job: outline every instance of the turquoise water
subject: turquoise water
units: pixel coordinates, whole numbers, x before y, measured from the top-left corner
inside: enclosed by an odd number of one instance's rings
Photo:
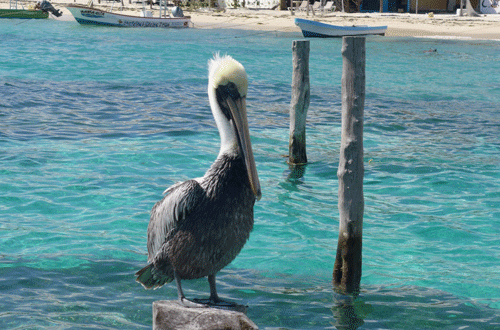
[[[310,71],[312,88],[307,130],[309,164],[302,178],[294,178],[283,157],[288,151],[288,116],[291,76],[291,43],[301,35],[231,30],[184,30],[126,29],[82,27],[73,22],[2,20],[0,30],[0,329],[147,329],[151,327],[151,303],[156,300],[176,298],[176,288],[172,284],[155,291],[147,291],[134,281],[133,273],[145,265],[148,212],[168,185],[202,175],[218,154],[219,140],[206,97],[207,61],[216,51],[231,54],[245,66],[251,80],[247,102],[255,156],[264,196],[255,206],[255,227],[244,249],[232,264],[218,274],[218,287],[221,297],[249,305],[248,316],[263,329],[500,329],[500,113],[500,42],[378,37],[367,39],[367,92],[365,110],[365,197],[363,273],[360,297],[353,303],[340,302],[334,297],[331,281],[338,231],[337,172],[340,143],[340,87],[341,69],[340,40],[311,40]],[[187,297],[208,296],[208,283],[203,279],[183,283]]]

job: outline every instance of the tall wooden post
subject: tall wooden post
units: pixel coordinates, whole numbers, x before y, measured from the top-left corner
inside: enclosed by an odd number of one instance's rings
[[[365,37],[343,37],[342,52],[343,61],[342,82],[342,127],[339,166],[337,175],[339,180],[338,206],[340,219],[338,244],[333,273],[333,283],[338,293],[358,295],[362,270],[362,231],[364,207],[363,184],[364,171],[363,160],[363,120],[365,93]]]
[[[307,162],[306,147],[306,134],[305,129],[307,113],[310,101],[309,61],[310,42],[307,40],[294,40],[292,46],[293,58],[292,92],[290,112],[290,125],[289,148],[289,164],[298,165],[305,165]]]

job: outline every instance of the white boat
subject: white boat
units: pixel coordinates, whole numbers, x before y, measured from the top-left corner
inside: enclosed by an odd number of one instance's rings
[[[387,31],[387,26],[340,26],[332,25],[314,21],[297,18],[295,18],[295,24],[301,28],[304,37],[318,37],[322,38],[339,37],[347,36],[364,35],[385,35],[386,29]]]
[[[125,15],[114,12],[93,8],[92,3],[93,0],[90,0],[87,6],[72,4],[66,6],[79,24],[86,25],[100,25],[124,27],[150,27],[173,28],[187,28],[190,24],[190,16],[183,16],[181,11],[181,17],[172,17],[168,15],[166,7],[161,5],[165,1],[160,1],[160,13],[159,17],[153,17],[152,12],[144,9],[140,16]]]
[[[483,14],[500,14],[500,0],[480,0],[480,12]]]

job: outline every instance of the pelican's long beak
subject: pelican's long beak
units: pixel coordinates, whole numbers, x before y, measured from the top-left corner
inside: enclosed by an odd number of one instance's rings
[[[246,109],[246,95],[248,88],[248,79],[244,67],[230,56],[220,56],[216,54],[213,60],[209,61],[209,95],[212,111],[218,127],[221,137],[221,151],[225,148],[231,148],[236,147],[236,139],[244,160],[252,191],[253,191],[258,201],[261,197],[261,189],[251,144]]]
[[[226,101],[231,112],[231,116],[234,121],[238,141],[246,166],[247,172],[252,190],[259,201],[261,197],[261,189],[251,144],[249,129],[246,111],[246,97],[237,97],[235,98],[229,97]]]

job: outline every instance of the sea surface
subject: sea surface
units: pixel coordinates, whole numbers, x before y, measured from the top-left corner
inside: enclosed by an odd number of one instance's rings
[[[292,64],[291,41],[303,38],[297,33],[221,30],[125,29],[81,26],[76,23],[51,20],[0,20],[0,329],[151,329],[153,300],[177,299],[175,284],[150,292],[135,282],[134,273],[147,263],[146,231],[151,208],[166,188],[176,182],[203,175],[218,154],[219,139],[207,98],[207,61],[215,53],[230,54],[246,67],[250,81],[247,103],[251,136],[264,197],[255,205],[255,227],[241,254],[217,276],[220,297],[250,306],[247,315],[262,329],[500,329],[500,41],[380,37],[366,39],[366,90],[364,138],[365,149],[363,267],[360,297],[350,302],[334,294],[331,282],[338,235],[337,180],[341,122],[341,40],[311,39],[310,64],[311,94],[307,127],[308,166],[300,177],[287,166]],[[187,297],[208,297],[209,289],[206,279],[182,282]]]

